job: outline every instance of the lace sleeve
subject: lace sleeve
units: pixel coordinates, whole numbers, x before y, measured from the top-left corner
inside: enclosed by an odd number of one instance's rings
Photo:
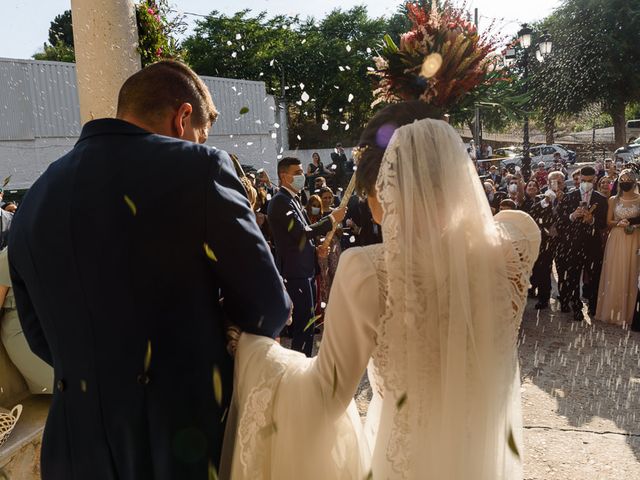
[[[505,252],[506,270],[510,287],[510,295],[513,311],[513,317],[518,326],[521,320],[521,315],[524,309],[531,271],[538,255],[541,240],[540,231],[534,220],[526,213],[518,211],[502,211],[495,216],[496,225],[502,237]]]

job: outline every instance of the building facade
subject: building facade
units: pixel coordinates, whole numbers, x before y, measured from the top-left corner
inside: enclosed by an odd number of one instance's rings
[[[81,129],[75,64],[70,63],[28,60],[0,59],[0,182],[11,175],[8,190],[27,190],[52,162],[70,150],[78,139]],[[266,93],[265,84],[261,82],[207,77],[201,77],[209,89],[216,107],[220,112],[220,117],[209,133],[208,144],[238,155],[242,163],[265,169],[274,178],[279,147],[277,140],[276,104],[274,98]]]

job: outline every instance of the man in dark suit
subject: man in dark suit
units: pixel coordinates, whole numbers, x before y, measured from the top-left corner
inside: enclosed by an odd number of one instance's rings
[[[313,345],[314,321],[316,298],[316,249],[321,256],[329,254],[314,243],[315,239],[326,234],[345,217],[345,208],[336,209],[332,213],[315,224],[311,224],[298,196],[305,185],[304,173],[299,159],[287,156],[278,162],[278,172],[280,188],[269,204],[268,211],[268,219],[275,245],[277,266],[284,279],[286,288],[293,302],[292,330],[292,349],[300,351],[311,357]]]
[[[558,224],[559,238],[557,261],[561,306],[563,313],[573,309],[574,320],[583,321],[582,305],[580,291],[580,282],[584,275],[585,280],[583,287],[590,314],[596,313],[598,286],[602,267],[603,255],[601,240],[601,233],[607,226],[607,214],[608,206],[607,199],[593,188],[596,176],[595,168],[586,166],[580,170],[580,186],[566,194],[558,209]]]
[[[219,462],[227,406],[231,398],[233,361],[226,351],[225,317],[250,333],[275,337],[287,320],[290,303],[228,154],[201,144],[217,114],[206,86],[189,68],[179,62],[163,61],[141,70],[127,80],[119,93],[117,118],[87,122],[73,150],[52,164],[31,188],[14,219],[9,251],[12,279],[23,330],[33,351],[54,368],[55,389],[42,444],[42,478],[46,480],[72,480],[207,479]]]

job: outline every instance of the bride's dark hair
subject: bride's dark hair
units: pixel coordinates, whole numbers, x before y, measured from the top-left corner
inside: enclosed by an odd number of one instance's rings
[[[356,178],[356,190],[361,194],[365,195],[374,194],[376,182],[384,153],[394,131],[400,127],[425,118],[442,119],[442,112],[438,109],[421,101],[415,100],[388,105],[377,113],[368,123],[361,135],[359,143],[359,154]]]

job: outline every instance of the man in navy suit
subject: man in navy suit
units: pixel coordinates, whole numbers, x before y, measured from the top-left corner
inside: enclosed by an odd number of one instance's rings
[[[225,318],[251,333],[275,337],[288,319],[290,302],[230,159],[225,152],[202,145],[217,114],[206,86],[189,68],[178,62],[162,61],[137,72],[125,82],[119,94],[117,118],[87,122],[73,150],[52,164],[31,188],[14,219],[9,254],[15,296],[24,332],[33,351],[55,369],[54,395],[42,445],[42,479],[47,480],[96,480],[183,479],[206,480],[218,466],[227,407],[231,398],[233,361],[226,351]]]
[[[299,158],[285,157],[278,164],[278,173],[281,189],[271,200],[268,209],[268,219],[275,245],[277,266],[284,279],[286,288],[293,302],[292,331],[292,349],[302,352],[308,356],[312,354],[316,297],[316,249],[321,256],[329,254],[315,243],[315,239],[328,233],[336,223],[341,222],[345,215],[346,208],[335,209],[332,213],[315,224],[311,224],[305,210],[300,203],[299,195],[305,184],[305,177]]]
[[[602,233],[607,227],[607,218],[608,204],[607,199],[594,188],[596,173],[594,167],[586,166],[580,169],[580,186],[566,194],[557,209],[558,250],[556,258],[559,280],[559,290],[562,312],[568,312],[573,308],[573,317],[576,322],[584,319],[580,290],[580,282],[584,275],[583,293],[588,300],[588,308],[591,315],[596,313],[598,289],[603,260]]]

